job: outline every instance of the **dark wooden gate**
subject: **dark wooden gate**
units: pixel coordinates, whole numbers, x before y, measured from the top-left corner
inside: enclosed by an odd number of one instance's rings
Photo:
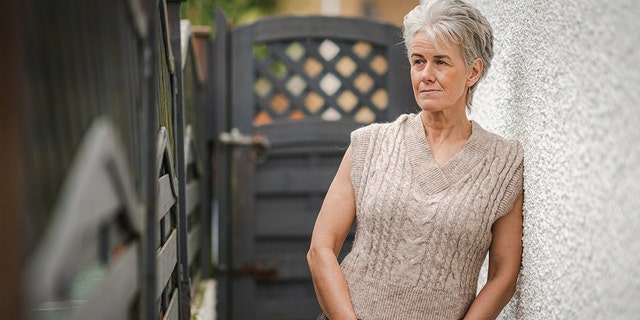
[[[234,29],[229,33],[230,87],[229,115],[231,132],[221,136],[230,166],[228,218],[221,211],[221,219],[231,232],[222,245],[219,261],[222,267],[219,295],[219,319],[313,319],[320,311],[316,299],[305,258],[314,222],[327,189],[349,142],[349,132],[365,124],[395,119],[398,115],[414,108],[406,57],[398,27],[369,20],[331,17],[284,17],[268,19]],[[343,254],[349,249],[352,237],[348,237]]]

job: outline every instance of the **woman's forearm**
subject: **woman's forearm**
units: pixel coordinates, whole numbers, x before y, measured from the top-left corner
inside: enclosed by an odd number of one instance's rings
[[[488,281],[475,299],[464,318],[465,320],[482,319],[495,319],[510,300],[515,292],[515,280],[507,277],[501,278],[497,277]]]
[[[346,280],[338,263],[335,253],[330,248],[314,248],[312,247],[307,254],[307,258],[319,304],[329,319],[356,319],[355,313],[352,305]]]

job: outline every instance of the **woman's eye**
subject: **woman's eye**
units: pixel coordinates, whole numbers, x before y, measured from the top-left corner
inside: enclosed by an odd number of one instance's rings
[[[413,63],[413,65],[420,65],[424,63],[423,60],[414,60]]]
[[[441,65],[445,65],[446,63],[446,62],[442,60],[438,60],[437,59],[436,64]]]

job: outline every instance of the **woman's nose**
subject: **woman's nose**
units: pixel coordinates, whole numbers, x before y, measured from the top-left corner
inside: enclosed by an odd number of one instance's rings
[[[422,71],[421,72],[421,80],[426,83],[435,81],[433,66],[433,64],[429,62],[426,62],[424,67]]]

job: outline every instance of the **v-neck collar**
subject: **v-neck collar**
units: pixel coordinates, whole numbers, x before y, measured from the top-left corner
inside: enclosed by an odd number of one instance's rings
[[[456,183],[470,172],[473,168],[477,166],[486,155],[491,143],[494,137],[476,122],[472,120],[472,133],[463,149],[457,153],[441,166],[439,166],[433,157],[430,147],[425,135],[421,118],[419,114],[414,114],[408,123],[405,134],[406,139],[405,141],[409,156],[409,160],[415,173],[414,176],[425,192],[432,194],[439,192]]]

